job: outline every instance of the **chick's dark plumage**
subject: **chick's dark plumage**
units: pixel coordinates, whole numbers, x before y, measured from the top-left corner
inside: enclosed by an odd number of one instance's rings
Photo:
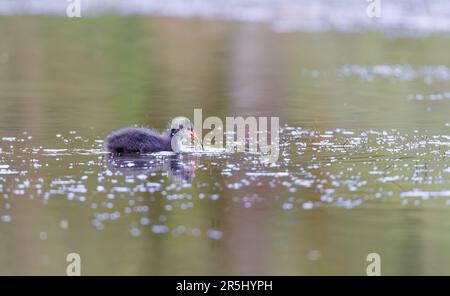
[[[161,134],[155,131],[149,129],[137,127],[129,127],[114,132],[109,135],[108,136],[105,141],[105,147],[107,151],[116,154],[143,153],[149,153],[161,151],[172,151],[170,134]]]

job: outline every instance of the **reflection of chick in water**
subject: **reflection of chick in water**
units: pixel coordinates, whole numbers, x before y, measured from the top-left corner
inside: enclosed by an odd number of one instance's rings
[[[165,171],[175,182],[191,182],[195,176],[195,171],[197,167],[197,157],[192,155],[184,154],[176,154],[176,155],[152,156],[135,155],[133,156],[114,156],[110,155],[107,157],[108,163],[108,167],[112,170],[118,170],[128,175],[133,174],[147,174],[152,172]]]

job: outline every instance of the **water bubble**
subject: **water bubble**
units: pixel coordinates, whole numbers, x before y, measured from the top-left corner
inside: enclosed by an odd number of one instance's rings
[[[69,224],[68,220],[63,219],[63,220],[60,221],[60,227],[65,230],[66,229],[68,229],[69,225]]]

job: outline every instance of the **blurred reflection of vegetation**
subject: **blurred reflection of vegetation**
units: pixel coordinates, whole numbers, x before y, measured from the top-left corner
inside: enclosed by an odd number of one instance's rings
[[[2,110],[6,113],[20,114],[25,122],[32,116],[37,127],[49,128],[45,121],[51,116],[53,126],[60,125],[78,127],[98,126],[104,123],[110,129],[132,123],[151,124],[159,128],[165,127],[167,121],[176,114],[188,112],[195,106],[200,106],[207,112],[224,112],[224,90],[223,81],[225,59],[215,57],[226,51],[227,37],[230,32],[222,23],[206,27],[197,22],[187,26],[185,21],[141,18],[120,19],[112,16],[107,16],[100,18],[76,20],[62,18],[40,17],[0,17],[0,51],[7,56],[7,61],[0,66],[0,93],[3,103]]]

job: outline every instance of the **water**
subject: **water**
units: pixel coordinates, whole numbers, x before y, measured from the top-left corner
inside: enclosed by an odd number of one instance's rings
[[[65,274],[67,254],[75,251],[82,256],[82,274],[197,274],[258,274],[265,275],[344,274],[365,275],[367,253],[376,252],[382,256],[382,274],[449,274],[450,222],[450,128],[449,107],[450,38],[436,34],[414,38],[394,38],[382,33],[308,32],[277,33],[269,23],[192,20],[163,17],[131,16],[122,19],[112,15],[78,20],[44,16],[9,16],[0,18],[0,256],[0,274]],[[246,153],[162,153],[151,156],[112,158],[103,151],[103,140],[109,132],[135,123],[163,130],[172,117],[182,115],[192,117],[194,108],[203,108],[203,116],[280,116],[280,160],[271,166],[260,163],[258,155]]]
[[[218,0],[154,0],[150,1],[130,0],[126,1],[116,0],[79,0],[81,17],[90,17],[100,15],[105,12],[113,12],[123,15],[149,15],[220,20],[228,20],[250,22],[267,22],[273,30],[280,32],[303,31],[313,32],[336,31],[350,32],[372,30],[384,32],[385,34],[397,36],[424,34],[430,34],[438,32],[448,34],[450,30],[450,3],[446,0],[396,0],[370,1],[379,3],[380,9],[379,17],[368,17],[374,15],[373,10],[367,12],[370,5],[369,1],[363,0],[231,0],[224,1]],[[12,1],[2,0],[0,4],[0,15],[29,14],[66,16],[68,2],[57,0],[30,0]]]

